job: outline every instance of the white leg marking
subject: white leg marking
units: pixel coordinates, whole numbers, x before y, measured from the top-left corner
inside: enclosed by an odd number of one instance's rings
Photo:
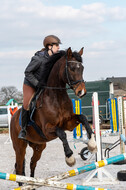
[[[94,133],[93,135],[92,133],[91,138],[88,142],[88,148],[90,152],[95,153],[97,152],[97,145],[94,137]]]
[[[75,156],[72,156],[68,158],[67,156],[65,159],[65,160],[68,166],[69,165],[71,167],[75,165],[76,161],[74,157]]]

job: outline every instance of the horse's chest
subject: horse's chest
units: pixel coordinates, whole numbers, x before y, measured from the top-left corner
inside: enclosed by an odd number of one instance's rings
[[[72,110],[63,109],[59,109],[59,111],[58,118],[60,127],[62,125],[70,119],[72,115]]]
[[[66,121],[70,119],[73,113],[73,109],[71,101],[68,98],[66,99],[63,97],[58,101],[55,100],[51,102],[49,101],[48,101],[45,103],[47,103],[45,107],[44,112],[46,109],[46,114],[48,121],[49,121],[55,125],[60,125],[60,126],[64,124]],[[49,102],[49,106],[48,103],[48,102]],[[48,111],[47,109],[48,107]]]

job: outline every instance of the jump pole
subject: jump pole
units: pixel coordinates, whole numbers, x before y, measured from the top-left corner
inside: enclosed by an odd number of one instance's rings
[[[118,114],[118,105],[117,98],[109,98],[108,101],[109,105],[110,117],[110,122],[111,126],[112,134],[117,135],[118,135],[119,131],[119,127]]]
[[[123,103],[124,115],[124,121],[125,133],[125,138],[126,136],[126,95],[124,96],[123,97]]]
[[[123,101],[121,96],[119,96],[118,99],[118,103],[119,117],[119,132],[120,136],[122,133],[124,135],[125,134],[123,128],[124,125],[123,120]],[[120,152],[121,154],[125,152],[125,147],[124,143],[121,139],[120,137]]]
[[[11,142],[10,132],[10,128],[11,116],[10,110],[11,106],[9,106],[11,105],[7,106],[8,118],[8,123],[9,135],[8,139],[3,143],[5,144],[10,144]]]
[[[4,144],[8,144],[12,143],[10,132],[10,127],[11,119],[13,115],[18,109],[18,105],[16,102],[14,106],[12,103],[12,106],[8,105],[7,107],[8,113],[8,123],[9,135],[8,139],[4,142]],[[11,110],[14,109],[13,111]]]
[[[125,153],[123,154],[122,154],[103,160],[87,165],[84,166],[79,168],[74,169],[58,175],[54,176],[50,178],[43,179],[30,177],[22,176],[14,174],[2,173],[0,171],[0,179],[13,181],[18,182],[26,183],[31,185],[42,186],[51,183],[50,181],[57,181],[71,177],[84,173],[90,171],[94,170],[98,168],[104,167],[104,166],[112,164],[117,162],[122,161],[126,159],[126,153]],[[19,190],[21,189],[16,189]],[[54,187],[53,185],[52,187]]]
[[[88,175],[86,177],[83,182],[83,185],[91,185],[108,184],[112,184],[117,182],[118,183],[116,179],[106,170],[103,168],[95,168],[97,169]],[[97,161],[99,161],[103,158],[101,158],[102,154],[101,149],[100,130],[99,118],[99,114],[98,99],[98,93],[96,92],[94,92],[92,96],[92,105],[93,111],[92,109],[93,113],[93,124],[95,129],[96,139],[97,148],[98,150],[96,154],[97,154]],[[103,177],[104,174],[107,177]],[[94,177],[95,175],[95,179]]]
[[[82,139],[83,135],[82,130],[82,124],[79,124],[73,131],[73,138],[79,140],[77,139]],[[73,107],[73,112],[77,114],[81,114],[81,100],[80,99],[78,100],[72,99]]]
[[[126,96],[123,96],[123,105],[124,115],[123,113],[124,117],[124,123],[125,133],[120,135],[121,141],[123,141],[125,144],[126,146]]]
[[[75,190],[112,190],[110,189],[96,188],[95,187],[85,186],[72,184],[68,183],[70,184],[66,183],[65,185],[65,183],[57,182],[52,181],[53,186],[50,184],[46,185],[46,186],[58,188],[62,189]],[[32,185],[26,185],[28,186],[24,186],[17,188],[11,190],[31,190],[31,186],[32,188],[32,189],[41,187],[39,185],[39,187],[34,185],[30,186]],[[55,187],[54,185],[55,183]]]

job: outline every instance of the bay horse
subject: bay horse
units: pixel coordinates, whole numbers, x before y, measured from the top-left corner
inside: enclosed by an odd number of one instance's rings
[[[86,118],[83,114],[78,115],[73,112],[73,107],[72,102],[67,93],[66,84],[70,85],[69,86],[79,98],[83,97],[86,93],[85,84],[83,78],[83,70],[84,68],[82,64],[82,60],[83,48],[78,52],[72,52],[71,48],[68,48],[65,53],[54,65],[51,71],[47,82],[47,86],[44,91],[37,100],[36,105],[36,109],[34,113],[33,117],[36,123],[40,129],[43,133],[44,137],[43,137],[36,132],[32,126],[27,126],[27,131],[26,140],[19,139],[18,136],[21,129],[19,122],[19,118],[21,110],[20,108],[14,115],[11,120],[11,125],[10,129],[12,142],[16,157],[15,168],[16,174],[21,175],[25,175],[24,160],[25,160],[26,148],[28,144],[33,150],[33,155],[31,159],[30,166],[30,176],[34,177],[35,170],[37,162],[40,159],[42,152],[46,147],[46,143],[58,137],[62,141],[65,154],[65,158],[66,162],[69,166],[73,166],[75,163],[75,159],[73,155],[73,151],[70,149],[65,131],[72,131],[80,122],[84,126],[87,132],[89,139],[88,143],[88,147],[91,152],[96,151],[97,148],[93,132]]]

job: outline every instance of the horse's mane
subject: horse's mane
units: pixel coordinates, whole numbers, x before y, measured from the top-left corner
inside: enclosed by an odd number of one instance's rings
[[[49,62],[53,64],[54,64],[62,57],[67,55],[67,50],[63,50],[59,51],[60,52],[53,54],[51,57],[50,55]],[[82,58],[78,52],[77,51],[73,51],[75,52],[72,52],[72,57],[74,57],[77,61],[82,62]]]
[[[48,63],[49,61],[51,64],[55,64],[59,59],[65,55],[66,55],[66,51],[62,51],[64,50],[60,51],[57,53],[56,53],[49,57]]]

